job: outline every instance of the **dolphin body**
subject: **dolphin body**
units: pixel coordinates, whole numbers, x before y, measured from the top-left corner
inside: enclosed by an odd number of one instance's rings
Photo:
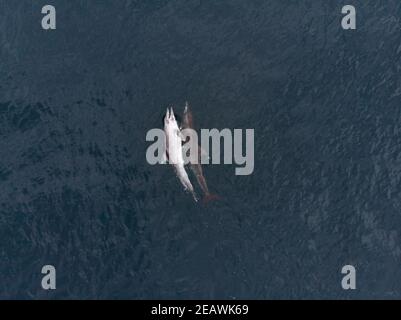
[[[204,152],[200,146],[199,146],[197,141],[193,141],[190,139],[186,143],[192,144],[188,147],[192,150],[197,149],[198,151],[196,154],[199,159],[192,159],[191,157],[189,162],[191,170],[195,176],[200,187],[204,193],[204,197],[203,202],[208,202],[212,200],[217,200],[221,198],[214,194],[210,193],[206,180],[203,174],[201,163],[201,158]],[[195,130],[193,120],[193,116],[189,106],[188,102],[187,102],[184,109],[183,116],[182,125],[182,129],[190,129]]]
[[[194,200],[197,202],[198,200],[193,187],[190,181],[184,166],[184,162],[182,150],[182,136],[180,131],[176,120],[174,114],[172,107],[169,111],[167,108],[166,114],[164,120],[164,124],[166,153],[165,158],[168,159],[168,163],[174,166],[176,174],[179,179],[185,190],[190,192],[192,195]]]

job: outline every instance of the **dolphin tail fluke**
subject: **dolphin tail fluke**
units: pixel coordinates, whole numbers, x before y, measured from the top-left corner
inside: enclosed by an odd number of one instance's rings
[[[206,205],[207,204],[214,201],[218,201],[222,199],[221,198],[220,196],[215,194],[210,194],[210,193],[206,195],[205,195],[203,199],[202,198],[202,203]]]

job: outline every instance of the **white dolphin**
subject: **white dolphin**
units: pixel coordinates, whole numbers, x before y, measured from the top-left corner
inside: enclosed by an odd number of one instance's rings
[[[199,201],[197,197],[194,190],[184,166],[184,162],[182,150],[182,136],[176,120],[174,114],[172,107],[171,110],[167,109],[166,114],[164,120],[164,129],[166,141],[166,153],[165,158],[168,159],[168,163],[174,166],[176,174],[179,179],[185,190],[191,193],[195,201]]]

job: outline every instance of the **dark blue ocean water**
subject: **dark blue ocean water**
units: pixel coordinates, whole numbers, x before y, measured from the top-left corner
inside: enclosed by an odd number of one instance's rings
[[[340,26],[342,1],[312,0],[214,1],[194,0],[44,1],[0,0],[0,298],[44,299],[101,298],[292,298],[398,298],[401,293],[401,76],[401,3],[397,1],[350,1],[357,7],[357,31],[344,31]],[[146,131],[161,126],[161,117],[167,106],[174,105],[180,110],[187,99],[191,103],[198,126],[204,128],[255,128],[255,172],[249,176],[235,176],[234,165],[205,166],[204,170],[211,190],[224,198],[205,207],[195,203],[184,191],[169,166],[150,166],[146,161]],[[41,7],[49,2],[57,9],[57,31],[44,31],[41,27]],[[357,268],[357,291],[344,291],[341,287],[341,267],[350,263]],[[57,268],[57,290],[49,292],[41,288],[41,267],[48,263]]]

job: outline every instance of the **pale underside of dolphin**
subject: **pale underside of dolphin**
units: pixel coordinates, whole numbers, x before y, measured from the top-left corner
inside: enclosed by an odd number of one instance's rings
[[[165,142],[166,150],[165,159],[168,159],[168,163],[173,166],[177,176],[183,186],[185,190],[191,193],[195,201],[198,201],[197,197],[184,166],[184,163],[182,147],[182,136],[176,120],[175,118],[173,108],[167,109],[166,114],[164,120]]]

